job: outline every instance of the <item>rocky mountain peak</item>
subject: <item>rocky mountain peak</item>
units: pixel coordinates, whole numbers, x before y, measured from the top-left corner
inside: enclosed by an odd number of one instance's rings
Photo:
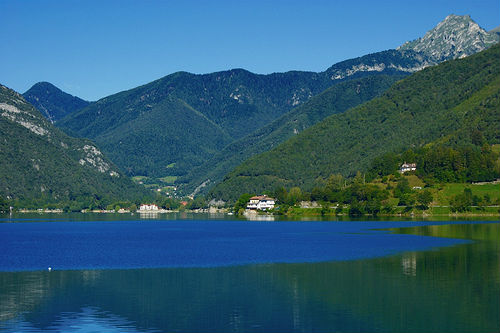
[[[481,51],[497,43],[500,39],[499,35],[494,32],[488,32],[482,28],[467,15],[461,16],[452,14],[448,16],[422,37],[410,42],[407,42],[398,48],[398,50],[411,50],[423,53],[434,61],[442,61],[450,59],[461,58]]]

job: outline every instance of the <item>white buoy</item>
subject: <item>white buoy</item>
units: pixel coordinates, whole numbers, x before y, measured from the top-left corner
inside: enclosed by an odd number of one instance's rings
[[[49,273],[52,269],[51,267],[48,267],[48,268]]]

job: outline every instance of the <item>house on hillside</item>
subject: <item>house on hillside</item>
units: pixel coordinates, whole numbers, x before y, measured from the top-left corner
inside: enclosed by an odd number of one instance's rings
[[[265,195],[261,195],[263,196],[257,196],[251,197],[249,202],[247,205],[247,209],[252,210],[269,210],[274,208],[275,204],[275,199],[269,197]]]
[[[141,204],[139,210],[141,212],[158,211],[159,209],[159,207],[157,205],[153,204]]]
[[[416,163],[406,163],[406,162],[401,165],[399,172],[402,173],[414,171],[416,171]]]

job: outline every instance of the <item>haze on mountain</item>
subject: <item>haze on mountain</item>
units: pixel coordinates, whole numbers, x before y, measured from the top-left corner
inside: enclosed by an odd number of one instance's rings
[[[71,202],[78,201],[87,203],[127,199],[134,199],[149,195],[144,189],[135,185],[128,177],[124,176],[112,162],[89,140],[72,138],[68,136],[53,125],[37,110],[18,93],[0,84],[0,196],[13,201],[17,200],[35,202],[39,200],[41,204]]]
[[[452,60],[420,71],[396,83],[381,96],[341,114],[335,114],[267,152],[252,157],[229,173],[209,194],[210,198],[234,201],[241,193],[262,193],[282,186],[288,188],[296,186],[309,190],[333,174],[352,175],[358,171],[365,171],[373,159],[385,153],[421,147],[434,142],[452,145],[458,142],[465,144],[471,141],[471,133],[478,130],[489,144],[500,144],[500,129],[498,125],[500,116],[500,47],[497,45],[489,49],[462,59]]]
[[[78,97],[70,95],[48,82],[38,82],[23,94],[24,98],[38,110],[48,119],[53,123],[73,112],[80,110],[91,103]]]

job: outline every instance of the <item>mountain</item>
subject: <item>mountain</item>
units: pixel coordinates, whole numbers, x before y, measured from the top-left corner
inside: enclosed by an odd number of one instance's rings
[[[94,140],[113,161],[130,176],[142,175],[155,177],[174,176],[188,184],[188,190],[194,190],[196,180],[198,186],[210,179],[212,183],[220,178],[220,174],[214,176],[212,157],[220,152],[233,161],[239,161],[251,155],[237,149],[238,145],[246,150],[246,146],[236,142],[268,125],[327,89],[341,83],[370,76],[391,76],[402,77],[436,64],[448,58],[444,55],[437,60],[430,58],[424,51],[402,49],[379,52],[340,62],[320,73],[295,71],[260,75],[239,69],[199,75],[182,72],[172,74],[142,86],[107,97],[65,117],[56,124],[69,134]],[[288,137],[277,134],[274,139],[280,138],[284,140]],[[302,129],[313,123],[302,123]],[[317,114],[325,116],[332,114],[321,112]],[[225,167],[233,167],[232,162]]]
[[[489,31],[490,34],[495,34],[499,36],[500,39],[500,26],[497,27]]]
[[[388,50],[340,62],[332,66],[322,73],[335,82],[341,81],[328,92],[313,97],[307,102],[253,133],[231,144],[201,166],[194,169],[185,177],[180,178],[179,182],[187,182],[186,190],[198,192],[198,190],[206,191],[212,185],[221,180],[224,173],[251,156],[268,150],[289,138],[298,130],[302,130],[313,124],[334,113],[340,113],[351,107],[357,106],[354,100],[347,104],[353,85],[344,85],[344,81],[356,78],[369,77],[370,83],[374,81],[370,76],[376,73],[382,72],[395,78],[401,78],[405,74],[410,74],[448,59],[452,59],[456,54],[442,54],[437,58],[431,58],[432,49],[423,43],[419,48],[411,49]],[[486,35],[489,35],[468,17],[457,17],[452,15],[448,17],[434,29],[426,35],[425,40],[429,34],[434,41],[439,39],[450,40],[455,35],[460,35],[460,42],[464,44],[477,45],[477,36],[467,32],[467,27],[461,27],[463,31],[459,31],[460,26],[455,20],[470,20],[469,29],[477,30]],[[468,49],[469,54],[490,47],[490,43],[474,49]],[[346,99],[341,102],[337,97],[340,92],[347,94]],[[383,91],[379,90],[368,99],[371,99]],[[304,119],[313,121],[300,122],[301,116]],[[360,99],[356,101],[359,104],[367,100]],[[370,90],[362,89],[365,93]],[[339,107],[339,102],[344,104]]]
[[[387,89],[395,82],[404,76],[395,75],[372,75],[339,83],[312,98],[305,103],[293,109],[274,121],[249,135],[235,141],[227,146],[199,167],[193,169],[184,177],[178,180],[179,184],[183,185],[186,192],[198,195],[200,191],[204,192],[214,184],[218,183],[228,171],[253,155],[264,152],[276,146],[330,115],[343,112],[348,109],[367,101],[379,95]]]
[[[53,123],[58,120],[71,113],[82,109],[91,103],[84,100],[66,93],[50,83],[46,82],[39,82],[34,85],[27,91],[23,94],[24,98],[36,108],[48,119]]]
[[[448,137],[469,135],[474,131],[481,131],[489,144],[500,143],[500,132],[499,127],[500,109],[500,48],[497,44],[490,49],[463,59],[449,61],[420,71],[396,83],[380,97],[340,114],[335,114],[329,117],[269,151],[250,158],[227,175],[224,180],[209,193],[212,198],[234,200],[242,193],[261,193],[267,190],[273,190],[278,186],[312,188],[318,180],[325,179],[331,174],[340,173],[346,176],[365,170],[373,158],[387,152],[399,151],[413,147],[419,147],[431,142]]]
[[[126,199],[137,198],[147,194],[143,189],[136,186],[119,172],[115,165],[109,161],[95,145],[88,140],[72,138],[68,136],[55,127],[18,93],[0,84],[0,197],[27,202],[35,200],[58,203],[76,201],[86,201],[95,202],[116,199]]]
[[[374,73],[395,74],[399,75],[404,74],[410,74],[436,64],[437,62],[431,60],[423,53],[411,50],[387,50],[343,61],[333,65],[323,73],[333,81],[341,81],[347,79],[357,78],[373,74]]]
[[[65,118],[57,125],[70,133],[93,139],[125,170],[131,175],[146,175],[150,176],[181,175],[195,166],[200,164],[233,140],[249,133],[276,118],[294,105],[323,90],[324,83],[316,73],[300,72],[292,72],[285,74],[259,75],[243,70],[238,69],[203,75],[197,75],[183,72],[175,73],[145,85],[104,98]]]
[[[100,100],[77,112],[70,114],[56,124],[69,134],[93,139],[115,163],[130,175],[143,175],[161,177],[168,175],[181,176],[202,164],[227,145],[267,125],[293,108],[302,104],[334,84],[368,75],[396,74],[407,73],[393,70],[354,74],[340,79],[331,77],[325,73],[299,72],[276,73],[267,75],[260,75],[239,69],[199,75],[182,72],[172,74],[143,86],[119,93]]]
[[[487,32],[471,19],[470,15],[461,16],[453,15],[449,15],[433,29],[429,31],[422,37],[410,42],[407,42],[398,48],[399,51],[410,50],[421,52],[427,56],[433,61],[439,62],[444,60],[460,58],[470,55],[486,49],[499,42],[500,36],[494,31]]]

